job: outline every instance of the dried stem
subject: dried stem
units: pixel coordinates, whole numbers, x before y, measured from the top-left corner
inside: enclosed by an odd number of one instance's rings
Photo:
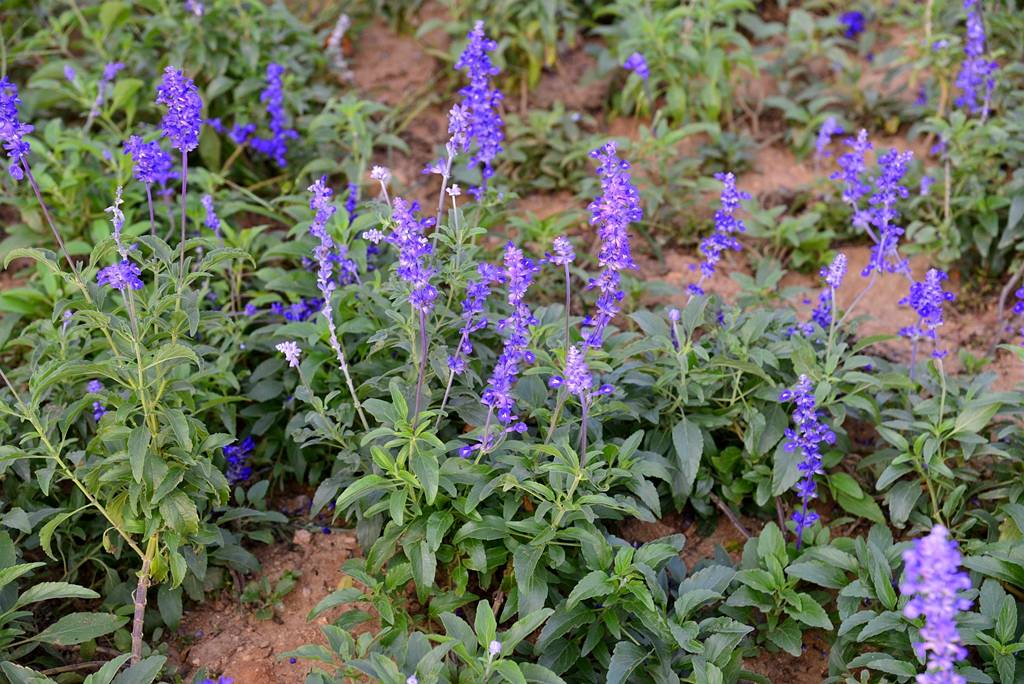
[[[719,497],[714,494],[710,494],[709,496],[712,501],[735,528],[746,539],[750,539],[751,535],[750,534],[731,510],[724,503]]]
[[[31,186],[33,189],[48,225],[51,229],[59,247],[65,258],[71,271],[78,278],[77,272],[65,245],[50,215],[47,207],[41,195],[41,191],[36,181],[29,165],[26,159],[22,157],[21,162]]]
[[[142,567],[140,571],[136,590],[133,596],[134,602],[134,612],[132,632],[131,659],[130,664],[134,665],[141,661],[142,652],[143,630],[151,561],[149,552],[143,559]]]
[[[989,352],[991,354],[1003,333],[1005,326],[1005,312],[1006,302],[1010,294],[1014,290],[1024,274],[1024,261],[1014,273],[1001,290],[998,302],[997,330]]]

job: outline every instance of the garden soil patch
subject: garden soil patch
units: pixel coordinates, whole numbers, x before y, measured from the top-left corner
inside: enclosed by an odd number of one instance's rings
[[[348,607],[369,608],[364,604],[353,604],[326,612],[309,623],[306,619],[312,608],[333,591],[356,584],[340,570],[345,561],[360,553],[354,532],[338,531],[328,534],[301,529],[296,531],[291,542],[270,545],[254,551],[263,565],[260,576],[269,578],[272,586],[287,570],[302,572],[298,584],[283,600],[284,609],[269,620],[260,620],[233,595],[227,593],[188,612],[179,631],[181,643],[180,659],[185,669],[193,673],[203,667],[211,674],[223,674],[234,679],[235,684],[301,684],[310,668],[309,663],[301,660],[293,664],[280,655],[306,644],[326,644],[319,627],[334,620]]]

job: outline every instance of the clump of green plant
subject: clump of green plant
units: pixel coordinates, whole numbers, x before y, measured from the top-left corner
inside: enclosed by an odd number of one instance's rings
[[[735,118],[734,106],[735,80],[740,73],[756,74],[757,70],[750,43],[739,28],[738,21],[742,12],[753,10],[753,4],[745,0],[715,0],[701,3],[645,2],[638,0],[619,0],[597,11],[597,18],[606,22],[595,27],[594,32],[606,40],[608,47],[600,56],[599,67],[604,73],[620,68],[635,52],[642,56],[645,68],[629,75],[623,88],[612,95],[612,106],[619,112],[645,114],[660,110],[672,123],[701,122],[722,123],[730,128]]]

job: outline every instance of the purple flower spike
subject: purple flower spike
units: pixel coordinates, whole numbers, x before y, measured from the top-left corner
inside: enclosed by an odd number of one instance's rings
[[[630,239],[628,229],[629,223],[641,220],[643,215],[639,200],[639,193],[632,183],[629,171],[630,164],[616,155],[616,143],[609,142],[589,154],[600,163],[597,170],[600,179],[602,192],[588,207],[591,213],[590,223],[597,226],[601,245],[598,260],[602,271],[598,278],[587,285],[588,289],[596,287],[600,293],[596,302],[597,312],[593,320],[593,328],[587,336],[587,344],[593,347],[600,347],[603,342],[603,331],[619,312],[618,302],[625,296],[620,286],[622,269],[638,269],[631,255]]]
[[[554,255],[547,255],[546,260],[550,263],[562,266],[566,266],[574,262],[575,256],[574,248],[570,240],[564,236],[558,236],[553,240],[552,247],[554,251]]]
[[[241,443],[223,447],[223,453],[227,462],[226,476],[230,484],[238,484],[246,481],[251,477],[252,468],[246,463],[256,447],[252,436],[245,438]]]
[[[965,45],[966,57],[956,78],[955,86],[962,91],[955,101],[956,106],[968,109],[972,113],[981,113],[983,119],[987,117],[995,81],[993,74],[999,68],[996,62],[984,59],[986,38],[984,24],[980,13],[975,6],[977,0],[965,0],[964,8],[967,12],[967,39]],[[979,105],[979,95],[981,100]]]
[[[482,263],[478,265],[478,278],[468,282],[466,290],[466,297],[462,303],[462,318],[464,323],[460,331],[460,340],[454,354],[449,356],[448,361],[449,369],[456,375],[462,374],[466,367],[466,358],[473,353],[473,345],[470,339],[471,334],[487,327],[489,323],[487,317],[483,315],[485,303],[490,294],[492,284],[505,282],[506,278],[503,270],[490,264]]]
[[[396,270],[397,275],[411,286],[409,300],[414,309],[423,313],[427,313],[432,310],[438,292],[430,282],[436,270],[427,265],[426,259],[432,252],[432,245],[425,235],[426,229],[433,225],[433,218],[416,219],[416,214],[419,210],[419,204],[414,201],[411,205],[403,199],[395,197],[393,204],[393,218],[395,226],[392,232],[386,236],[380,231],[375,229],[364,232],[362,237],[376,244],[383,240],[397,247],[399,254],[398,266]]]
[[[643,81],[647,81],[650,75],[648,65],[644,56],[638,52],[634,52],[627,58],[623,64],[623,68],[629,71],[634,71]]]
[[[299,346],[295,341],[286,341],[276,345],[275,348],[284,355],[290,367],[299,367],[300,363],[301,348]]]
[[[158,86],[156,102],[167,107],[167,112],[163,120],[164,137],[170,138],[172,146],[185,154],[196,148],[203,119],[201,112],[203,104],[197,89],[192,80],[185,77],[183,73],[171,66],[165,68],[162,84]]]
[[[845,276],[847,269],[847,256],[843,253],[838,253],[829,267],[823,267],[820,274],[830,288],[837,289],[839,288]]]
[[[825,287],[819,295],[818,303],[811,315],[811,320],[827,332],[833,323],[834,296],[835,291],[839,288],[845,276],[847,269],[847,256],[838,252],[831,265],[822,267],[820,274],[824,281]],[[806,337],[814,334],[814,326],[810,322],[801,326],[801,331]]]
[[[816,409],[814,387],[807,375],[801,375],[796,385],[790,390],[784,390],[779,397],[780,402],[794,401],[796,405],[793,414],[794,429],[786,428],[784,450],[789,453],[799,450],[803,459],[798,467],[804,476],[795,487],[801,498],[801,510],[795,511],[792,517],[796,525],[797,548],[801,547],[803,531],[820,518],[816,513],[808,509],[809,500],[817,497],[815,475],[824,473],[820,451],[822,442],[831,445],[835,443],[836,437],[833,431],[821,421],[821,415]]]
[[[821,158],[830,156],[831,153],[827,150],[828,145],[830,144],[833,136],[843,134],[844,130],[837,122],[834,116],[829,116],[823,123],[819,131],[816,142],[816,155]]]
[[[742,200],[751,199],[749,193],[738,190],[735,183],[735,176],[731,173],[719,173],[714,176],[723,183],[720,209],[716,211],[714,218],[714,232],[700,243],[699,251],[704,257],[704,261],[699,265],[700,277],[698,282],[687,287],[692,296],[705,294],[702,286],[703,282],[715,274],[717,265],[720,261],[723,253],[727,250],[739,251],[742,247],[735,235],[746,231],[745,223],[735,216]]]
[[[919,195],[923,197],[930,195],[930,190],[932,185],[936,182],[935,179],[930,176],[922,176],[920,182]]]
[[[288,148],[288,140],[298,138],[298,133],[294,130],[287,127],[284,103],[283,87],[281,78],[284,72],[284,67],[275,63],[270,63],[266,70],[267,86],[261,95],[261,102],[265,102],[269,118],[269,127],[271,131],[271,136],[267,138],[254,138],[251,142],[251,146],[259,152],[272,158],[278,167],[283,168],[287,166],[286,156]]]
[[[249,124],[235,124],[229,134],[230,139],[237,145],[244,145],[256,131],[256,124]]]
[[[858,11],[848,11],[839,16],[839,22],[846,27],[844,31],[844,37],[851,39],[855,39],[858,35],[864,31],[866,22],[865,18],[862,12]]]
[[[468,43],[455,65],[455,70],[466,71],[471,83],[458,91],[463,98],[462,106],[468,113],[468,120],[465,124],[466,145],[475,140],[476,150],[470,160],[470,164],[482,166],[482,186],[469,190],[478,200],[486,189],[488,180],[494,173],[492,161],[503,150],[502,143],[504,139],[503,122],[498,111],[503,97],[502,93],[492,85],[491,78],[499,73],[499,69],[492,63],[489,53],[496,49],[498,43],[486,37],[483,21],[477,21],[473,29],[468,35]]]
[[[909,295],[900,300],[899,304],[911,306],[919,317],[915,324],[901,329],[899,334],[915,341],[922,339],[931,339],[934,346],[937,342],[937,329],[944,324],[943,305],[956,299],[953,293],[944,291],[942,283],[949,278],[945,272],[935,269],[931,269],[926,273],[925,280],[911,283]],[[937,358],[945,357],[945,353],[936,349],[932,354]]]
[[[98,401],[94,401],[92,406],[93,410],[93,415],[94,421],[98,423],[103,416],[107,413],[106,407],[102,405],[102,403]]]
[[[496,328],[500,331],[508,330],[508,335],[505,339],[502,353],[495,365],[482,396],[482,402],[489,407],[488,417],[495,414],[502,425],[507,426],[503,432],[514,431],[523,432],[526,428],[515,413],[516,402],[511,392],[518,377],[520,363],[533,363],[534,355],[529,350],[531,327],[538,323],[525,300],[525,295],[539,269],[532,260],[524,256],[522,250],[510,242],[506,247],[504,257],[505,275],[508,286],[507,298],[512,312],[508,317],[499,321]],[[494,446],[494,438],[485,430],[483,441],[477,447],[488,451]]]
[[[865,167],[865,154],[873,148],[866,130],[861,129],[856,138],[848,138],[845,142],[850,151],[838,157],[838,163],[840,170],[832,174],[831,179],[843,181],[844,186],[842,199],[856,211],[861,199],[870,191],[871,187],[864,179]]]
[[[213,231],[218,238],[221,237],[220,228],[222,223],[216,213],[212,196],[208,194],[202,195],[201,202],[205,212],[205,218],[204,225]]]
[[[171,171],[173,161],[170,155],[162,150],[158,141],[144,142],[140,136],[134,134],[123,145],[124,154],[130,155],[133,161],[133,172],[136,179],[145,184],[164,183],[174,175]]]
[[[968,574],[960,569],[961,558],[956,541],[948,539],[948,530],[943,525],[935,525],[927,536],[913,541],[913,547],[903,552],[905,567],[903,579],[899,586],[902,596],[911,596],[902,613],[913,621],[924,615],[925,623],[920,632],[921,641],[913,643],[913,647],[919,658],[927,658],[926,671],[916,676],[918,684],[965,684],[965,678],[954,671],[954,663],[968,656],[956,626],[957,613],[970,609],[971,601],[961,597],[960,593],[972,587]]]
[[[138,290],[143,287],[143,282],[140,277],[142,272],[137,265],[125,258],[118,263],[100,270],[97,276],[97,282],[101,285],[107,285],[112,288],[124,291],[125,289]]]
[[[21,103],[17,87],[5,77],[0,79],[0,139],[11,161],[8,171],[11,177],[16,181],[21,180],[24,176],[24,171],[22,167],[23,160],[30,152],[29,144],[23,138],[33,130],[32,126],[20,122],[18,108]]]

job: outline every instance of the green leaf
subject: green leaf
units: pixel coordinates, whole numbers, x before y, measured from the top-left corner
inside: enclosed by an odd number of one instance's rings
[[[501,676],[503,680],[512,684],[527,684],[527,681],[518,664],[510,660],[499,660],[494,666],[496,670]]]
[[[566,607],[570,610],[585,599],[609,595],[615,591],[615,582],[602,571],[592,571],[582,578],[572,590],[566,601]]]
[[[685,498],[690,495],[700,466],[704,445],[700,429],[684,417],[672,428],[672,439],[675,451],[677,475],[674,479],[674,486]]]
[[[82,643],[113,632],[128,622],[128,618],[109,613],[90,613],[81,612],[68,614],[41,632],[33,636],[29,640],[61,646],[67,646]]]
[[[29,668],[6,661],[0,662],[0,669],[7,678],[10,684],[56,684],[53,680]]]
[[[549,669],[537,664],[526,662],[521,662],[519,666],[529,684],[566,684],[565,680],[560,677]]]
[[[793,620],[787,620],[773,629],[767,631],[766,635],[768,640],[794,657],[799,657],[802,652],[802,632],[798,624]]]
[[[187,452],[191,452],[193,448],[193,444],[189,433],[188,422],[182,410],[178,409],[167,409],[165,414],[178,445]]]
[[[39,562],[28,563],[15,565],[6,568],[0,569],[0,587],[2,587],[28,572],[34,569],[45,565],[45,563]]]
[[[119,24],[123,16],[127,14],[129,10],[127,4],[118,0],[108,0],[100,6],[99,15],[105,38],[109,36],[116,23]]]
[[[791,617],[811,627],[817,627],[826,630],[831,630],[833,626],[824,609],[809,594],[800,594],[800,605],[799,609],[790,611]]]
[[[999,401],[982,401],[969,402],[959,410],[951,436],[965,434],[977,433],[985,427],[1001,406]]]
[[[99,594],[93,590],[77,585],[64,582],[43,582],[34,585],[20,595],[14,605],[15,609],[19,608],[32,603],[55,599],[66,599],[70,598],[91,599],[99,598]]]
[[[148,428],[144,426],[138,426],[131,431],[128,441],[128,452],[133,478],[136,483],[142,483],[146,457],[149,447],[151,438],[151,434]]]
[[[159,505],[161,515],[170,528],[183,535],[192,535],[198,531],[199,523],[198,512],[195,505],[185,493],[176,490],[163,499]]]
[[[114,680],[113,684],[151,684],[160,674],[166,661],[166,657],[161,655],[153,655],[142,660],[138,663],[122,673]]]
[[[365,599],[363,592],[356,588],[352,587],[337,590],[322,599],[310,612],[306,621],[311,621],[324,612],[340,605]]]
[[[837,501],[843,509],[852,514],[882,524],[886,523],[885,517],[877,503],[863,492],[856,480],[846,473],[834,473],[827,479]]]
[[[166,625],[172,630],[176,630],[180,624],[182,616],[182,591],[180,587],[172,588],[166,583],[163,583],[159,586],[157,598],[158,607],[161,617]]]
[[[130,654],[123,654],[106,663],[98,670],[85,679],[84,684],[110,684],[122,667],[130,658]]]
[[[629,680],[631,675],[647,657],[649,652],[645,649],[629,641],[620,641],[615,645],[611,659],[609,663],[606,684],[624,684]]]
[[[347,511],[353,504],[377,490],[390,488],[392,482],[382,476],[374,474],[368,474],[350,485],[344,490],[337,500],[335,508],[339,511]]]
[[[124,107],[135,94],[141,89],[144,84],[142,80],[133,78],[118,79],[114,86],[111,98],[111,106],[112,110],[116,111]]]
[[[433,587],[436,570],[436,556],[424,539],[405,548],[410,561],[413,577],[419,590],[424,592]]]
[[[431,452],[413,454],[410,465],[413,472],[416,476],[424,490],[427,503],[432,505],[436,497],[439,484],[439,466],[436,453]]]
[[[502,634],[501,639],[504,654],[511,655],[520,642],[535,631],[554,613],[553,609],[546,607],[527,614],[515,623],[506,631]]]
[[[51,539],[57,527],[71,517],[88,507],[88,504],[75,510],[61,513],[53,517],[40,529],[39,536],[40,545],[47,556],[54,560],[58,560],[51,550]]]
[[[474,630],[476,633],[478,642],[480,646],[486,649],[489,645],[496,637],[497,623],[490,604],[485,600],[481,600],[477,606],[474,624]]]

